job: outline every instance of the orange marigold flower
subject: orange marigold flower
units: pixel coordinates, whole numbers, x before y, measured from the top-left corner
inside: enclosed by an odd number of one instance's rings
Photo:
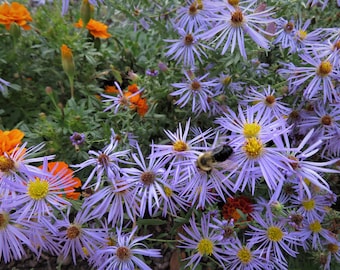
[[[139,101],[141,97],[140,94],[137,94],[133,96],[132,97],[133,93],[129,92],[124,92],[124,97],[125,97],[129,100],[131,104],[130,108],[133,109],[135,108],[138,103],[138,101]]]
[[[48,165],[48,171],[52,173],[54,175],[58,174],[61,177],[65,179],[65,181],[72,184],[72,187],[69,187],[65,189],[66,193],[66,197],[70,199],[78,200],[81,194],[80,192],[75,191],[75,188],[80,188],[82,184],[80,179],[76,177],[73,177],[73,172],[68,166],[68,164],[62,161],[58,161],[56,162],[49,162]]]
[[[227,202],[223,205],[222,210],[222,214],[224,218],[224,219],[228,220],[230,219],[234,219],[234,221],[238,221],[241,217],[240,213],[237,210],[237,209],[243,213],[243,214],[249,214],[253,212],[253,207],[251,203],[250,199],[244,196],[238,196],[240,197],[231,198],[227,198]],[[252,218],[248,215],[247,219],[248,221]]]
[[[128,91],[132,93],[134,93],[138,91],[139,90],[137,84],[133,84],[128,86]]]
[[[21,131],[18,129],[14,129],[9,131],[4,131],[0,130],[0,156],[5,154],[3,153],[6,153],[11,154],[21,142],[21,141],[25,134]]]
[[[118,94],[119,92],[117,88],[115,86],[111,85],[106,85],[105,88],[104,92],[110,94]]]
[[[147,112],[148,110],[148,106],[146,98],[142,98],[138,101],[137,106],[137,113],[141,116],[143,117]]]
[[[91,35],[97,38],[100,38],[105,39],[110,37],[112,35],[107,32],[107,30],[108,26],[100,22],[93,19],[90,19],[86,27],[89,31]],[[83,23],[82,19],[79,19],[78,23],[75,24],[76,27],[81,28],[83,27]]]
[[[26,7],[16,2],[12,2],[11,4],[4,2],[0,7],[0,24],[4,24],[7,30],[9,30],[12,23],[15,23],[20,26],[25,30],[28,30],[32,28],[26,23],[32,21],[31,15],[30,14]]]

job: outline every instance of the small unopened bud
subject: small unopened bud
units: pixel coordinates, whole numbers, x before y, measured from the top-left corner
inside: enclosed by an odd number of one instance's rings
[[[52,94],[53,90],[52,87],[48,86],[45,88],[46,95],[47,94],[48,95]]]

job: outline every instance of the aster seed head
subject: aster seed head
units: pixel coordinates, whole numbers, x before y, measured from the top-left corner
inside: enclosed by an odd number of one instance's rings
[[[193,44],[194,38],[192,34],[187,34],[184,39],[184,41],[185,45],[189,46]]]
[[[142,183],[145,185],[149,185],[153,184],[156,178],[156,176],[154,172],[150,171],[147,171],[142,173],[140,178]]]
[[[233,6],[235,7],[238,6],[238,5],[240,1],[238,0],[228,0],[228,3]]]
[[[327,246],[327,250],[331,252],[332,253],[337,253],[339,249],[339,246],[338,245],[333,243],[329,243]]]
[[[98,159],[98,161],[102,166],[107,167],[109,163],[110,159],[108,155],[104,154],[100,154],[102,155],[99,155],[97,161]]]
[[[73,239],[77,238],[80,234],[80,228],[76,225],[72,225],[67,228],[66,234],[69,239]]]
[[[201,84],[197,81],[196,80],[191,83],[191,88],[193,91],[197,91],[201,89]]]
[[[321,118],[321,122],[323,125],[327,125],[327,126],[332,124],[333,120],[332,122],[332,117],[329,115],[325,115]]]
[[[122,246],[123,247],[118,247],[116,253],[117,256],[120,260],[125,261],[130,259],[131,255],[131,251],[128,247]]]
[[[294,23],[290,22],[288,22],[284,27],[284,31],[287,33],[289,33],[293,31],[294,27]]]
[[[244,21],[244,17],[242,12],[241,9],[237,8],[232,14],[231,16],[231,20],[232,24],[236,27],[238,27],[242,26],[242,25]]]
[[[14,169],[15,167],[15,162],[11,159],[4,156],[0,156],[0,171],[5,172],[3,173],[8,173],[9,171]]]

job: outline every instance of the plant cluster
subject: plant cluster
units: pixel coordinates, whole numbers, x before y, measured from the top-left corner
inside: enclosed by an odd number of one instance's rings
[[[61,266],[69,257],[74,265],[85,259],[93,269],[198,269],[335,269],[340,266],[339,206],[340,126],[340,29],[337,25],[340,3],[326,0],[262,1],[255,0],[117,1],[111,0],[55,1],[22,1],[0,2],[0,217],[0,262],[5,264],[22,259],[28,249],[39,259],[43,254],[57,256]],[[170,253],[171,260],[162,261]]]

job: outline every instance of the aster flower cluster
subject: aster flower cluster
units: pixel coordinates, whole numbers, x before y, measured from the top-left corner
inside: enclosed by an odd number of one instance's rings
[[[111,270],[166,269],[170,266],[175,269],[238,269],[243,270],[290,269],[297,261],[300,267],[308,260],[322,270],[331,270],[340,266],[339,202],[340,142],[340,29],[332,24],[323,27],[308,15],[331,11],[336,4],[326,0],[286,3],[279,1],[272,7],[256,0],[187,0],[181,5],[168,0],[161,4],[142,1],[136,6],[125,1],[86,1],[80,2],[61,1],[62,20],[69,21],[68,11],[78,5],[77,17],[79,23],[70,22],[74,36],[64,37],[51,29],[38,31],[41,26],[20,3],[0,5],[0,23],[13,44],[20,44],[17,25],[28,31],[34,24],[34,33],[25,32],[26,36],[37,35],[31,44],[58,38],[57,48],[62,44],[60,69],[65,71],[57,79],[61,94],[48,85],[40,106],[26,116],[39,115],[34,121],[15,123],[6,116],[14,111],[0,99],[0,265],[23,259],[28,251],[40,259],[45,253],[57,257],[60,264],[86,262],[90,268]],[[7,99],[16,93],[8,93],[8,76],[0,76],[0,90]],[[26,86],[39,77],[26,78],[26,72],[19,71],[13,80],[20,78]],[[93,14],[103,15],[105,24],[93,19]],[[26,19],[12,12],[17,5]],[[63,87],[70,87],[72,96],[68,99]],[[9,63],[13,60],[9,57],[0,62]],[[64,25],[60,33],[70,30]],[[42,101],[48,99],[51,109]],[[69,80],[61,82],[66,73]],[[49,56],[50,47],[43,54]],[[14,128],[4,129],[5,124]]]

